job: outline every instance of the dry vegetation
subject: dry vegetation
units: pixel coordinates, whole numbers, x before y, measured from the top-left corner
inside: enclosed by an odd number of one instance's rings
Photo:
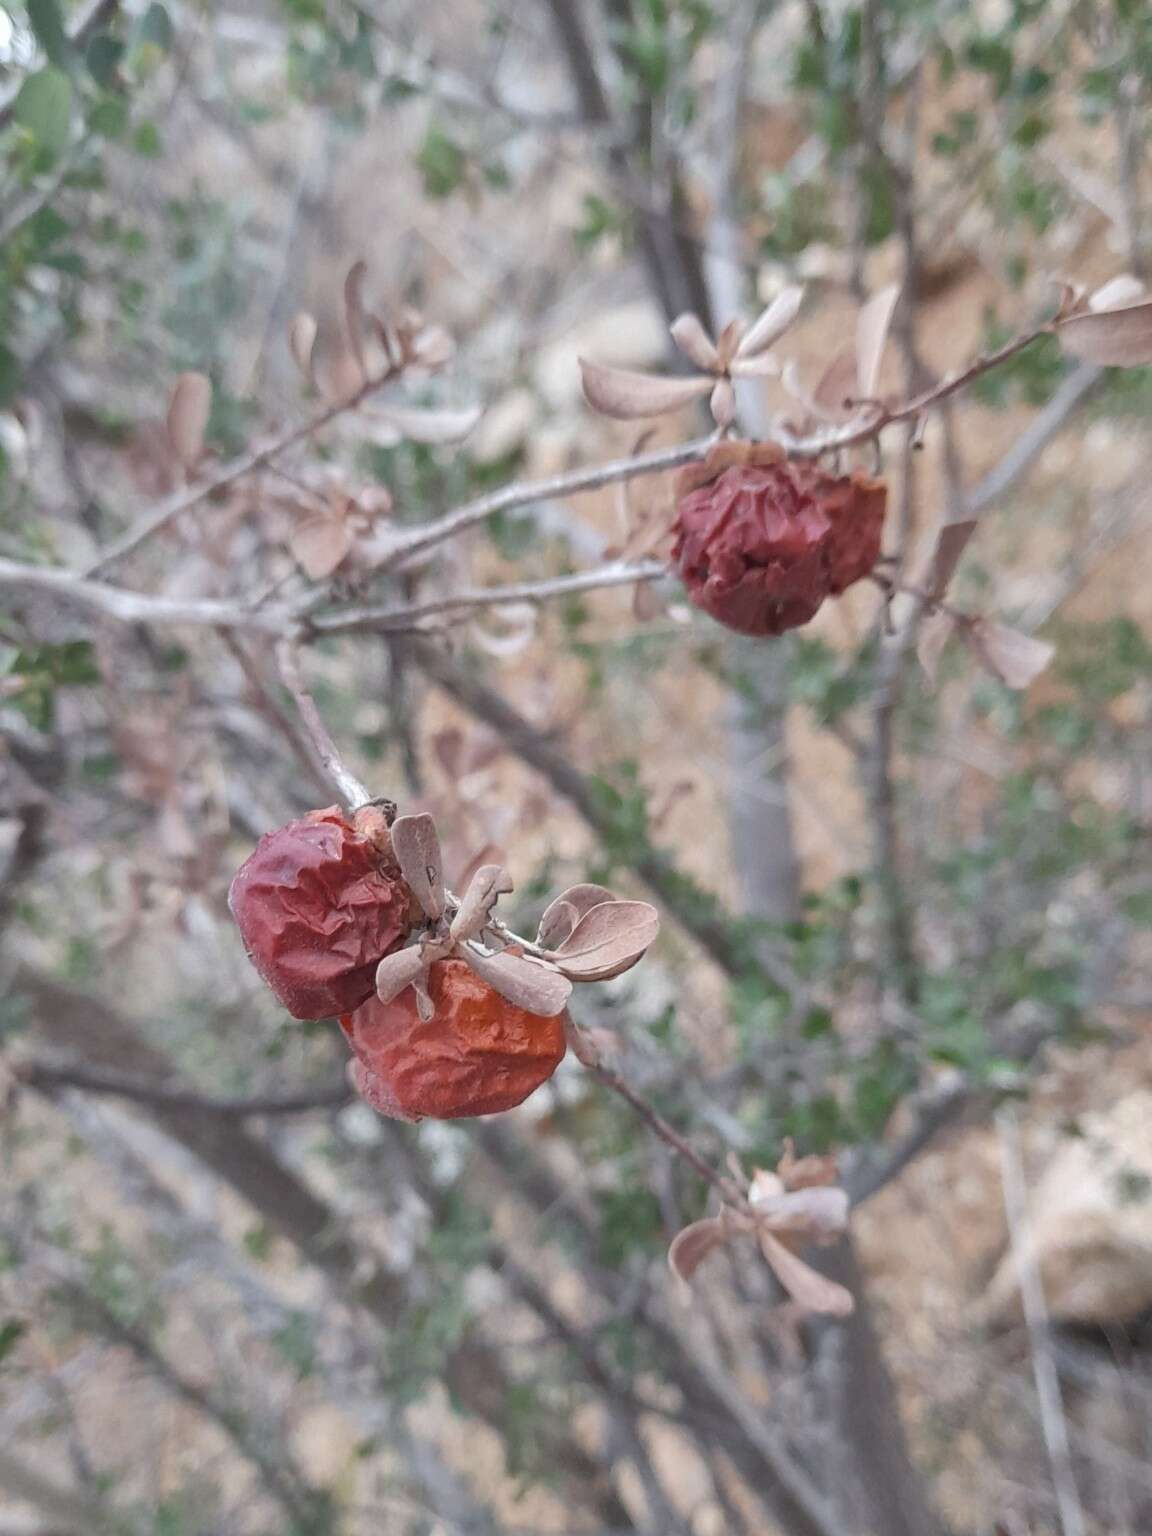
[[[529,498],[396,569],[393,541],[492,491],[698,440],[711,425],[692,408],[650,426],[605,421],[582,401],[577,357],[664,373],[675,284],[754,313],[793,280],[808,290],[785,350],[811,387],[872,293],[903,286],[881,392],[901,401],[1055,312],[1055,283],[1146,274],[1144,132],[1152,48],[1136,6],[594,4],[291,4],[78,12],[67,23],[127,44],[110,82],[75,86],[68,147],[35,161],[43,121],[9,110],[36,57],[17,6],[2,152],[14,185],[0,200],[12,382],[0,416],[0,924],[0,1259],[0,1532],[18,1534],[669,1532],[669,1536],[1133,1536],[1152,1527],[1152,1118],[1147,457],[1147,379],[1060,356],[1053,338],[931,413],[919,450],[899,422],[884,434],[888,552],[920,571],[943,521],[983,511],[950,600],[1053,642],[1056,661],[1014,693],[956,644],[930,685],[899,640],[918,608],[863,581],[783,640],[728,637],[667,581],[642,619],[632,584],[303,638],[306,682],[351,771],[407,811],[434,813],[450,885],[487,860],[515,876],[507,920],[528,932],[555,891],[591,879],[659,906],[664,929],[643,964],[573,1005],[607,1059],[715,1172],[774,1165],[789,1135],[802,1153],[834,1152],[855,1201],[849,1239],[809,1257],[858,1299],[849,1321],[797,1316],[749,1243],[708,1259],[686,1301],[665,1260],[672,1236],[716,1207],[715,1192],[569,1055],[550,1085],[505,1118],[411,1127],[381,1120],[348,1093],[336,1029],[288,1020],[248,965],[225,903],[230,879],[261,833],[335,797],[266,634],[228,618],[316,598],[330,616],[595,570],[672,497],[672,472]],[[353,410],[100,565],[167,500],[323,406],[290,356],[292,316],[316,317],[315,377],[342,367],[347,270],[364,259],[368,307],[407,303],[456,339],[449,367],[405,379],[388,401],[484,415],[461,444],[424,446]],[[178,374],[211,376],[213,409],[188,477],[165,417]],[[43,585],[26,566],[198,610],[192,626]],[[363,512],[348,559],[317,575],[301,521],[342,516]],[[749,436],[798,409],[774,381],[740,400]],[[644,259],[665,198],[673,256]],[[128,119],[111,137],[93,119],[115,97]],[[589,100],[588,58],[604,85],[611,122]]]

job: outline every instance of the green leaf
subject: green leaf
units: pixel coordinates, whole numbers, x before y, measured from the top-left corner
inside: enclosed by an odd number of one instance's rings
[[[66,68],[70,51],[70,46],[57,0],[27,0],[28,20],[37,41],[51,64]]]
[[[16,98],[13,111],[15,120],[32,135],[42,147],[56,158],[67,146],[70,134],[72,87],[68,76],[55,67],[46,67],[25,79]]]
[[[103,88],[112,89],[118,84],[118,70],[125,51],[123,43],[106,32],[99,32],[91,38],[85,51],[85,63],[94,81]]]
[[[416,163],[422,177],[425,191],[430,198],[445,199],[461,185],[467,168],[467,158],[461,147],[433,123],[429,128],[416,155]]]
[[[14,1318],[7,1318],[0,1326],[0,1364],[7,1357],[27,1330],[27,1325],[24,1321]]]
[[[162,143],[158,128],[152,120],[144,120],[137,125],[132,137],[132,147],[137,154],[147,158],[157,158],[162,152]]]
[[[166,53],[171,50],[174,40],[174,26],[169,13],[163,4],[153,2],[144,14],[137,31],[137,40],[141,43],[149,43]]]
[[[125,98],[110,93],[97,101],[91,109],[88,118],[88,127],[91,133],[102,138],[115,139],[121,137],[127,127],[129,114],[129,105]]]

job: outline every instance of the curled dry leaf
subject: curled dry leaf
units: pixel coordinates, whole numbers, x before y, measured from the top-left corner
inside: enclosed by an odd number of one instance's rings
[[[721,378],[716,382],[710,397],[710,410],[714,420],[719,427],[725,428],[731,424],[736,414],[736,400],[734,388],[730,378]]]
[[[187,471],[194,468],[201,456],[212,403],[212,383],[205,375],[194,372],[186,372],[179,375],[173,390],[167,414],[167,431],[172,448],[181,466]]]
[[[727,1240],[727,1230],[719,1218],[705,1218],[682,1229],[673,1240],[668,1250],[668,1260],[670,1267],[679,1280],[688,1285],[702,1262],[718,1247],[722,1246]]]
[[[1152,363],[1152,300],[1119,307],[1098,308],[1076,313],[1056,323],[1055,330],[1063,350],[1078,359],[1101,366],[1138,366]]]
[[[296,366],[309,384],[314,385],[313,355],[318,333],[318,324],[314,316],[306,312],[300,312],[293,320],[289,329],[289,348]]]
[[[331,576],[346,558],[352,547],[354,532],[346,519],[341,517],[320,515],[306,518],[296,524],[288,538],[289,550],[306,575],[313,580],[323,580]]]
[[[572,991],[571,982],[548,965],[509,951],[493,954],[484,953],[469,945],[460,947],[459,953],[476,975],[515,1006],[545,1017],[554,1017],[564,1010]]]
[[[759,1226],[757,1236],[764,1258],[794,1302],[805,1312],[843,1317],[852,1314],[855,1306],[854,1298],[846,1288],[822,1275],[795,1254],[766,1227]]]
[[[1045,670],[1055,653],[1054,645],[994,621],[978,619],[967,628],[966,635],[978,657],[991,673],[1012,689],[1025,689]]]
[[[474,642],[493,657],[507,657],[519,654],[530,644],[536,632],[539,615],[537,607],[530,602],[499,604],[488,611],[490,618],[504,627],[495,630],[491,624],[475,620],[470,627]]]
[[[838,1178],[838,1160],[834,1154],[810,1154],[799,1158],[795,1156],[794,1142],[790,1136],[783,1139],[783,1151],[777,1165],[776,1174],[787,1191],[835,1184]]]
[[[594,907],[616,899],[611,891],[595,883],[581,883],[567,889],[552,901],[541,917],[537,935],[537,944],[549,947],[556,945],[567,939],[581,918]]]
[[[781,1189],[779,1193],[762,1197],[750,1196],[750,1203],[776,1234],[819,1243],[831,1241],[846,1229],[849,1209],[847,1192],[837,1185],[810,1186],[789,1192]]]
[[[601,365],[586,359],[579,359],[585,400],[597,411],[615,419],[637,419],[671,412],[709,394],[714,382],[711,377],[689,378],[665,378]]]
[[[435,922],[442,916],[444,909],[444,889],[440,846],[433,818],[426,813],[396,818],[391,830],[393,850],[403,876],[426,915]]]
[[[469,434],[480,419],[482,412],[479,408],[460,410],[428,410],[387,405],[374,407],[365,411],[366,415],[393,428],[400,437],[415,442],[432,445],[459,441]]]
[[[693,313],[683,313],[673,321],[670,328],[671,335],[678,348],[703,372],[716,372],[719,367],[719,356],[716,346],[708,335],[698,316]]]
[[[376,994],[380,1001],[386,1004],[392,1001],[402,992],[417,981],[425,967],[425,961],[419,946],[411,946],[392,953],[381,960],[376,971]]]
[[[1119,275],[1093,292],[1088,300],[1088,308],[1093,311],[1102,311],[1121,308],[1138,303],[1146,294],[1145,285],[1134,275],[1128,273]]]
[[[639,961],[655,939],[659,929],[659,917],[655,908],[646,902],[610,900],[593,907],[581,917],[572,931],[554,952],[554,961],[563,974],[575,980],[586,981],[608,980],[623,973]]]
[[[773,354],[766,352],[752,357],[737,356],[730,365],[729,372],[733,378],[781,377],[782,365]]]
[[[926,618],[919,628],[916,644],[917,657],[929,682],[934,685],[937,679],[940,660],[948,641],[955,632],[956,622],[951,614],[937,610]]]
[[[890,284],[876,293],[861,307],[856,324],[856,386],[860,399],[875,398],[885,345],[900,292],[899,284]]]
[[[789,285],[783,289],[762,313],[742,338],[736,352],[737,359],[752,359],[766,352],[790,327],[797,317],[805,291],[799,286]]]
[[[368,319],[363,298],[364,283],[367,275],[367,265],[362,259],[351,266],[345,278],[343,290],[345,317],[345,329],[349,350],[357,365],[362,380],[367,379],[369,370],[365,352],[365,343],[368,332]]]
[[[513,890],[513,883],[506,870],[496,864],[484,864],[474,872],[450,928],[452,940],[460,942],[477,937],[489,922],[492,910],[500,896]]]

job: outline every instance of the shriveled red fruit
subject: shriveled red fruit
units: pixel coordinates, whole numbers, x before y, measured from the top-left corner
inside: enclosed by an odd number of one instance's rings
[[[788,463],[775,449],[750,450],[747,462],[718,463],[707,479],[708,465],[697,467],[685,478],[677,505],[673,556],[691,602],[731,629],[752,636],[777,635],[810,621],[828,595],[838,595],[872,570],[880,554],[886,499],[885,483],[859,475],[831,476],[810,462]]]
[[[379,809],[368,806],[349,821],[336,806],[313,812],[264,836],[232,881],[228,902],[253,965],[290,1014],[299,1019],[329,1018],[357,1007],[374,992],[376,965],[411,932],[410,893],[391,857],[386,824]]]
[[[553,1075],[566,1050],[563,1016],[543,1017],[512,1005],[478,978],[463,960],[451,957],[433,963],[426,977],[435,1012],[427,1022],[419,1018],[414,989],[408,988],[387,1005],[374,997],[339,1022],[355,1054],[353,1076],[358,1092],[380,1113],[401,1119],[450,1119],[499,1113],[517,1106]]]

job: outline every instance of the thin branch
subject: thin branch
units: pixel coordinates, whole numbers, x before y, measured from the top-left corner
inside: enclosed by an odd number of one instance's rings
[[[267,683],[255,658],[230,628],[221,628],[221,638],[239,665],[252,693],[256,706],[287,743],[300,766],[319,785],[327,788],[326,775],[318,759],[315,745],[302,728],[297,718],[284,708]]]
[[[669,568],[660,561],[650,560],[636,563],[616,562],[589,571],[535,581],[529,581],[488,588],[465,590],[425,602],[394,607],[373,605],[341,610],[311,619],[309,629],[325,633],[342,633],[360,630],[408,630],[427,618],[516,602],[539,602],[558,597],[635,583],[667,576]]]
[[[146,513],[102,552],[98,559],[85,569],[84,574],[90,576],[103,572],[179,516],[318,432],[345,413],[354,410],[396,376],[392,366],[383,374],[367,379],[355,392],[329,404],[316,413],[226,464],[211,478],[177,492]]]
[[[1035,1385],[1040,1408],[1041,1422],[1064,1536],[1085,1536],[1085,1519],[1077,1487],[1059,1381],[1048,1331],[1048,1316],[1041,1278],[1037,1269],[1031,1234],[1027,1230],[1027,1195],[1015,1107],[1006,1105],[997,1115],[996,1122],[1005,1210],[1032,1356]]]
[[[518,482],[479,498],[402,537],[388,554],[383,568],[390,568],[451,538],[494,515],[536,502],[550,500],[600,488],[607,485],[675,468],[703,458],[714,440],[709,436],[672,447],[554,476],[534,482]]]
[[[277,1094],[230,1097],[213,1096],[151,1078],[136,1077],[98,1068],[76,1065],[61,1065],[33,1059],[13,1063],[12,1074],[16,1082],[43,1091],[72,1088],[146,1104],[185,1108],[230,1118],[289,1115],[340,1107],[351,1101],[353,1093],[344,1080],[291,1094]]]
[[[123,623],[154,623],[209,627],[243,628],[279,634],[285,629],[288,617],[282,609],[247,609],[237,601],[172,599],[133,592],[99,583],[64,569],[32,565],[0,557],[0,588],[24,588],[45,591]]]
[[[277,661],[283,681],[294,699],[308,733],[316,748],[326,773],[349,809],[356,810],[370,803],[373,797],[366,787],[347,767],[317,708],[315,701],[305,684],[300,666],[298,644],[295,638],[287,636],[277,645]]]
[[[778,423],[774,425],[772,436],[791,458],[812,458],[872,441],[887,426],[916,419],[944,401],[961,392],[977,379],[1007,362],[1053,330],[1051,323],[1047,322],[1022,334],[990,354],[981,354],[959,372],[945,377],[911,398],[892,406],[877,401],[868,419],[862,423],[852,422],[843,427],[829,428],[806,437],[798,437]]]
[[[603,1061],[590,1038],[570,1021],[569,1034],[574,1053],[594,1079],[622,1099],[675,1155],[690,1165],[703,1180],[717,1190],[726,1204],[745,1212],[751,1211],[744,1193],[732,1179],[716,1172],[685,1138],[635,1089]]]
[[[573,764],[571,756],[525,718],[501,695],[430,642],[420,639],[413,646],[414,659],[429,678],[470,714],[498,734],[509,750],[544,777],[556,792],[570,803],[590,828],[613,849],[618,860],[646,884],[663,905],[727,975],[736,978],[761,970],[773,984],[792,994],[799,989],[797,978],[781,960],[743,942],[736,923],[715,897],[694,885],[663,850],[655,846],[643,832],[630,828],[625,847],[610,807],[597,795],[588,778]]]

